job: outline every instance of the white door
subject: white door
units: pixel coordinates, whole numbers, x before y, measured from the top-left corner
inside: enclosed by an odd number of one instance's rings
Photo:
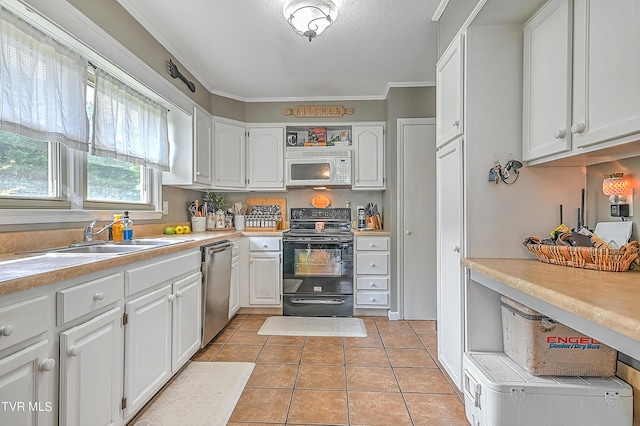
[[[200,271],[173,283],[173,325],[172,354],[172,371],[175,372],[185,364],[196,351],[200,348],[201,339],[202,287],[202,276]]]
[[[194,123],[194,163],[195,167],[193,179],[195,183],[199,183],[205,185],[211,185],[213,181],[212,174],[213,149],[212,140],[213,133],[212,131],[213,125],[212,116],[200,107],[195,106],[193,119]]]
[[[435,119],[398,119],[398,166],[401,197],[399,201],[398,215],[401,219],[398,235],[400,250],[398,257],[401,281],[401,311],[403,319],[436,320],[436,242],[434,237],[436,233],[436,189],[435,182],[436,176]]]
[[[384,189],[385,184],[384,175],[384,130],[382,126],[353,126],[353,133],[354,157],[354,178],[352,185],[352,190],[363,189]]]
[[[552,0],[543,7],[525,27],[524,32],[523,128],[523,160],[531,160],[558,153],[571,150],[572,142],[570,127],[571,108],[572,44],[572,2],[568,0]]]
[[[53,415],[55,408],[52,404],[55,400],[48,390],[55,377],[55,370],[56,364],[54,359],[48,357],[48,340],[43,340],[0,360],[0,399],[3,405],[0,414],[0,425],[48,426],[57,424]]]
[[[266,189],[281,190],[285,188],[284,179],[284,127],[278,127],[274,128],[249,128],[248,155],[248,183],[249,189]]]
[[[255,252],[250,254],[249,271],[249,303],[252,305],[281,305],[280,294],[280,283],[281,279],[280,262],[280,252]]]
[[[229,320],[236,314],[240,307],[240,257],[241,256],[237,255],[232,256],[231,271],[231,280],[229,300]]]
[[[131,413],[137,412],[171,376],[171,344],[172,320],[171,285],[168,285],[126,303],[127,324],[125,328],[125,365],[124,388],[127,405],[125,412],[125,418]]]
[[[443,54],[436,65],[436,109],[438,113],[436,118],[437,146],[440,146],[458,136],[463,132],[463,57],[463,36],[453,41]]]
[[[244,189],[246,185],[245,167],[245,126],[223,122],[216,120],[214,122],[214,175],[213,188]]]
[[[640,3],[636,0],[617,0],[613,3],[604,1],[574,0],[574,103],[572,132],[575,145],[579,147],[588,146],[602,141],[635,133],[640,132],[640,50],[637,45],[640,38]]]
[[[437,251],[438,255],[437,316],[438,359],[459,389],[462,389],[462,357],[464,349],[463,270],[460,261],[463,254],[463,158],[462,154],[463,142],[461,137],[438,149],[436,158],[437,206]]]
[[[99,316],[60,334],[60,385],[59,410],[60,424],[69,426],[98,425],[115,425],[120,423],[120,411],[122,392],[122,308],[114,308]]]

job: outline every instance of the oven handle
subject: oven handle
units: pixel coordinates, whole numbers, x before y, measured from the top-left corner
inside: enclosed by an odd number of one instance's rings
[[[294,304],[307,304],[330,305],[340,305],[345,303],[345,299],[314,299],[294,298],[290,298],[290,302]]]
[[[288,237],[283,239],[284,244],[288,242],[291,243],[311,243],[328,245],[330,244],[334,244],[353,243],[353,238],[339,238],[328,240],[322,240],[309,238],[299,237]]]

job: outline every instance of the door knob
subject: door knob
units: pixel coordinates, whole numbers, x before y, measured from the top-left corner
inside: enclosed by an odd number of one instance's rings
[[[585,124],[583,123],[576,123],[578,124],[574,124],[571,128],[571,132],[574,134],[576,134],[583,133],[585,129]]]
[[[80,353],[80,346],[78,345],[72,345],[68,347],[66,352],[67,356],[71,357],[75,357],[79,355]]]
[[[554,135],[555,139],[562,139],[566,137],[566,131],[563,127],[562,129],[557,130]]]
[[[55,368],[56,363],[54,359],[49,358],[41,361],[38,366],[39,371],[51,371]]]
[[[0,336],[8,337],[8,336],[12,335],[14,331],[14,327],[10,325],[8,325],[6,326],[0,327]]]

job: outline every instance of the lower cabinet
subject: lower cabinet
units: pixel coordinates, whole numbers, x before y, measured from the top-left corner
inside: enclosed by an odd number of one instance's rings
[[[265,305],[282,306],[281,293],[281,280],[282,282],[280,239],[279,237],[249,237],[249,305]]]
[[[202,277],[199,271],[173,283],[173,310],[172,355],[172,373],[177,372],[190,358],[200,347],[201,339],[202,291]]]
[[[120,424],[120,403],[122,392],[122,308],[116,307],[82,324],[60,334],[60,384],[59,407],[60,424],[65,426],[102,425],[113,425]]]
[[[232,252],[231,275],[231,279],[229,301],[229,320],[237,313],[240,308],[240,240],[237,238],[232,240],[233,246]]]
[[[355,308],[378,309],[387,309],[389,306],[389,284],[390,262],[389,237],[383,236],[358,236],[355,240],[356,249],[355,262],[356,275],[355,282]]]
[[[5,425],[38,426],[55,424],[53,417],[56,408],[52,406],[54,399],[50,392],[51,384],[55,379],[55,371],[56,364],[55,360],[49,357],[49,341],[42,340],[0,360],[0,401],[2,401],[0,424]]]

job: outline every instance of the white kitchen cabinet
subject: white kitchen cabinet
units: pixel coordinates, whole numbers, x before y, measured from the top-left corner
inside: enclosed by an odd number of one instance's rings
[[[438,359],[454,382],[460,387],[462,376],[462,357],[464,350],[464,288],[463,269],[460,263],[463,253],[463,152],[463,137],[459,137],[440,148],[436,155],[437,233],[437,293]]]
[[[463,122],[463,74],[464,58],[463,52],[464,46],[464,37],[461,35],[449,45],[436,64],[436,85],[437,89],[436,98],[436,109],[438,112],[436,115],[436,146],[438,147],[462,134],[464,129]]]
[[[572,0],[551,0],[527,23],[524,29],[523,124],[523,159],[527,161],[562,152],[572,150],[571,118],[572,84]]]
[[[354,291],[355,301],[354,308],[378,309],[385,309],[389,308],[390,258],[390,241],[389,237],[383,236],[356,236],[355,241],[355,287]]]
[[[211,185],[213,182],[213,160],[212,149],[213,119],[211,115],[199,106],[194,106],[194,144],[195,148],[194,159],[195,169],[194,178],[194,182],[204,185]]]
[[[246,188],[246,154],[245,137],[246,131],[244,123],[214,117],[214,139],[213,143],[214,149],[213,155],[214,167],[213,189],[230,189],[241,190]]]
[[[618,0],[613,3],[602,1],[574,0],[573,93],[573,120],[571,130],[575,147],[580,148],[640,132],[640,102],[638,98],[640,91],[640,51],[637,44],[640,39],[640,3],[636,0]]]
[[[54,418],[55,409],[54,405],[55,399],[49,390],[55,378],[56,360],[49,357],[49,341],[42,340],[0,360],[0,400],[2,404],[2,410],[0,416],[0,423],[4,425],[45,426],[52,426],[57,424]]]
[[[281,293],[281,283],[282,279],[281,262],[281,239],[274,237],[249,237],[249,302],[250,306],[260,305],[275,306],[282,306]]]
[[[123,366],[122,339],[122,308],[116,307],[80,325],[61,333],[60,338],[60,384],[59,413],[60,423],[68,426],[99,425],[120,425],[120,406],[122,394],[122,370]]]
[[[229,320],[237,313],[240,308],[240,239],[236,238],[231,240],[233,244],[232,252],[231,275],[231,279],[229,301]]]
[[[354,175],[352,185],[352,190],[380,190],[385,188],[385,166],[384,127],[376,125],[374,126],[353,126],[352,131],[352,135],[354,154]]]
[[[279,126],[277,127],[249,127],[248,130],[248,189],[253,190],[285,190],[284,175],[284,142],[285,126]]]
[[[172,329],[172,288],[169,284],[125,303],[126,324],[125,329],[125,339],[124,396],[126,400],[124,411],[124,417],[128,418],[139,410],[170,378],[172,373],[171,357],[172,353],[172,343],[171,339]]]
[[[200,347],[201,339],[202,292],[202,276],[200,270],[184,278],[174,282],[172,285],[173,294],[171,300],[173,304],[172,327],[172,372],[174,373],[178,371]]]

